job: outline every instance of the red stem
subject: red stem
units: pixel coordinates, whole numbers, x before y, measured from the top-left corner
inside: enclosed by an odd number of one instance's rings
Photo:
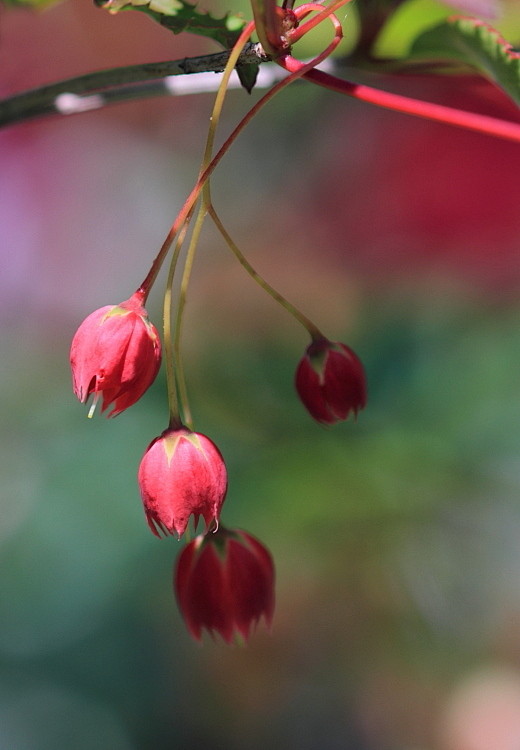
[[[459,127],[520,143],[520,124],[484,115],[461,110],[384,91],[368,86],[354,83],[341,79],[319,70],[312,69],[303,74],[303,78],[334,91],[384,108]],[[291,73],[300,69],[302,63],[291,56],[285,56],[276,61]]]

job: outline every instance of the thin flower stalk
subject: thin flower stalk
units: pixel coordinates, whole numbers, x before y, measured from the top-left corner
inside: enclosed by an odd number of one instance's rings
[[[209,178],[204,185],[203,197],[205,212],[209,213],[215,225],[239,262],[254,281],[297,320],[308,331],[312,338],[323,338],[323,335],[316,325],[268,283],[252,266],[234,242],[222,223],[212,204],[211,200]],[[306,69],[310,69],[328,56],[342,39],[342,28],[336,17],[328,14],[333,24],[335,33],[333,40],[322,53],[309,63],[303,66]],[[295,79],[292,75],[272,88],[252,109],[248,115],[254,116],[261,106],[283,87]],[[295,73],[303,76],[303,68]],[[234,136],[235,130],[230,137]],[[210,155],[206,152],[205,157]]]
[[[255,282],[288,312],[307,330],[313,339],[320,339],[325,337],[317,326],[298,309],[269,284],[252,266],[233,240],[222,223],[213,206],[211,205],[208,210],[210,216],[228,246],[244,269]]]
[[[214,158],[199,176],[197,181],[172,225],[146,277],[138,289],[143,293],[145,302],[171,247],[177,233],[183,225],[194,206],[207,180],[229,148],[234,139],[229,144],[225,143]],[[254,23],[250,22],[243,30],[231,53],[226,66],[232,61],[231,71],[235,65],[244,46],[254,30]],[[210,130],[208,136],[211,144],[214,133],[210,123]]]
[[[334,24],[335,32],[333,40],[320,55],[271,89],[250,111],[239,124],[225,142],[215,157],[210,161],[216,131],[226,91],[227,82],[242,48],[254,29],[254,24],[249,24],[237,42],[229,59],[217,96],[211,118],[205,150],[198,181],[171,229],[169,234],[154,264],[162,263],[160,257],[171,234],[179,223],[179,218],[190,204],[190,212],[201,191],[203,191],[203,199],[198,213],[186,258],[180,290],[174,330],[173,357],[177,365],[175,373],[176,382],[186,425],[191,425],[192,420],[188,400],[181,355],[182,324],[188,286],[200,234],[205,216],[211,208],[219,226],[225,231],[211,205],[209,178],[213,170],[243,128],[261,108],[268,101],[280,90],[327,57],[342,39],[342,27],[334,16],[329,16]],[[290,312],[309,332],[313,338],[323,336],[317,327],[262,279],[247,262],[239,250],[237,256],[244,267],[267,292]]]
[[[177,364],[176,373],[176,379],[180,401],[184,417],[184,424],[193,430],[193,422],[188,398],[181,353],[181,342],[183,317],[191,274],[201,232],[206,213],[205,205],[201,201],[197,214],[185,261],[179,294],[176,314],[173,338],[173,351],[175,360]]]
[[[171,227],[157,255],[147,276],[138,289],[144,294],[145,301],[169,251],[176,235],[194,205],[209,177],[240,134],[258,112],[275,96],[284,88],[296,80],[303,77],[317,65],[329,56],[342,40],[341,27],[336,32],[334,38],[324,51],[311,61],[307,63],[302,63],[284,79],[275,84],[263,97],[256,102],[231,133],[198,179]],[[250,30],[252,24],[248,24],[238,41],[246,41],[254,29]]]
[[[188,397],[181,350],[182,325],[184,312],[191,273],[204,220],[207,213],[207,206],[210,202],[209,174],[203,186],[203,197],[197,215],[186,257],[180,287],[173,337],[173,350],[168,358],[170,366],[170,379],[169,390],[175,391],[179,398],[185,425],[193,429],[193,421]],[[243,48],[254,28],[254,24],[249,24],[234,46],[226,65],[213,107],[202,161],[199,173],[199,178],[206,171],[211,159],[216,132],[220,118],[227,90],[229,79]],[[167,284],[168,304],[168,321],[171,315],[171,295],[176,263],[172,262],[171,271]],[[171,332],[165,333],[171,343]],[[176,364],[175,370],[173,366],[174,360]]]
[[[170,417],[169,424],[170,429],[179,429],[183,423],[180,412],[180,401],[176,373],[180,371],[182,367],[181,359],[172,345],[172,333],[171,329],[173,282],[180,254],[192,215],[191,211],[179,232],[176,239],[167,279],[163,305],[163,325],[168,401]]]

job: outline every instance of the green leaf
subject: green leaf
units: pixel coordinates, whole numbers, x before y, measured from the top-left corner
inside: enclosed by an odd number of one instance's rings
[[[357,4],[356,9],[359,17],[360,27],[360,31],[358,41],[358,51],[370,52],[374,43],[383,27],[399,7],[403,4],[404,0],[367,0]]]
[[[434,0],[409,0],[398,6],[395,12],[388,17],[376,40],[372,53],[375,57],[384,59],[393,58],[402,58],[406,56],[414,40],[422,33],[445,20],[450,14],[445,6]]]
[[[245,24],[245,20],[241,16],[229,13],[221,18],[217,18],[206,12],[198,11],[195,5],[182,0],[130,0],[95,0],[96,4],[112,13],[116,13],[122,10],[140,10],[157,22],[176,34],[186,31],[211,38],[226,48],[232,48]]]
[[[256,81],[260,67],[259,64],[238,64],[236,67],[237,74],[242,85],[248,93],[251,93]]]
[[[414,42],[406,59],[408,63],[426,62],[434,65],[445,64],[456,65],[459,72],[478,72],[496,84],[518,104],[520,104],[520,54],[513,50],[512,46],[500,36],[499,32],[480,20],[471,18],[451,18],[420,35]]]

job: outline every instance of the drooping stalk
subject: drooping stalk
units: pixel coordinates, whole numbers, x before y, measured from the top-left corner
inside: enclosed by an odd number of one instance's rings
[[[173,340],[173,354],[176,365],[175,374],[177,387],[184,418],[184,424],[193,431],[193,421],[187,393],[186,382],[184,372],[183,359],[181,353],[181,341],[183,317],[191,274],[201,232],[206,213],[205,205],[201,201],[197,215],[185,261],[181,282],[176,313]]]
[[[253,267],[246,258],[232,239],[219,218],[213,206],[210,205],[208,211],[210,216],[227,244],[241,265],[256,283],[298,321],[309,333],[312,339],[321,339],[325,337],[315,324],[267,282]]]
[[[193,430],[193,421],[187,391],[181,348],[182,325],[184,312],[191,273],[204,220],[207,213],[207,201],[209,201],[209,173],[202,185],[204,193],[197,215],[186,257],[180,288],[175,323],[173,339],[173,351],[170,358],[176,362],[175,380],[186,426]],[[208,169],[211,159],[216,132],[220,118],[227,90],[229,79],[243,48],[254,29],[254,24],[250,23],[243,31],[232,50],[226,65],[215,100],[212,112],[203,156],[199,173],[199,180]]]
[[[143,293],[146,300],[172,244],[176,234],[183,225],[188,215],[194,206],[206,181],[229,148],[234,139],[229,142],[226,142],[212,161],[202,169],[197,181],[181,209],[169,231],[146,277],[139,288]],[[254,30],[254,23],[250,22],[244,29],[240,35],[228,59],[217,97],[221,109],[227,83],[243,47],[247,42]],[[216,128],[211,122],[203,162],[204,163],[208,149],[208,141],[212,145]],[[241,129],[242,121],[235,131],[237,136]],[[224,95],[218,99],[222,88]]]
[[[168,401],[170,418],[168,426],[172,429],[177,429],[181,427],[183,422],[180,412],[179,395],[177,389],[176,370],[180,365],[179,359],[174,351],[172,344],[172,334],[171,327],[173,283],[180,253],[191,218],[191,212],[178,234],[175,243],[167,279],[163,305],[163,327]]]
[[[316,325],[265,280],[252,266],[233,240],[222,223],[211,202],[210,182],[208,178],[203,189],[203,204],[201,208],[205,213],[209,213],[214,223],[238,261],[255,282],[301,324],[309,333],[312,339],[319,339],[324,337]],[[303,67],[310,69],[327,57],[341,40],[342,36],[342,26],[332,13],[326,13],[324,17],[329,17],[333,24],[335,34],[333,40],[325,50],[316,58]],[[321,10],[321,6],[314,4],[305,5],[304,14],[316,9]],[[291,81],[287,79],[274,88],[278,90]],[[264,103],[273,93],[272,89],[259,103]],[[335,6],[339,6],[350,0],[338,0]],[[253,116],[257,110],[253,107],[249,114]],[[303,75],[302,70],[298,70],[295,75]],[[205,158],[210,158],[210,152],[206,151]]]
[[[211,217],[215,225],[238,261],[254,281],[302,325],[309,333],[312,339],[325,338],[317,326],[264,279],[252,266],[233,240],[222,223],[211,202],[210,183],[208,178],[203,190],[203,200],[206,211]],[[335,34],[333,40],[321,54],[310,63],[304,65],[305,69],[310,69],[327,57],[341,40],[342,36],[342,28],[337,18],[330,12],[325,12],[324,18],[329,17],[333,24]],[[312,10],[322,10],[321,6],[313,3],[304,7],[303,16]],[[291,81],[287,79],[274,88],[278,90]],[[335,3],[335,7],[339,7],[350,0],[339,0]],[[269,95],[273,95],[273,89],[259,103],[265,103]],[[253,108],[249,113],[252,117],[257,111]],[[296,74],[303,75],[301,68]]]

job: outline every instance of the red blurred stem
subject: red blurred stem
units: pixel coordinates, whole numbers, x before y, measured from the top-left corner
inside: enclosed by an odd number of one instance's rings
[[[384,91],[368,86],[340,79],[322,71],[311,69],[303,74],[303,78],[331,90],[375,105],[380,107],[455,126],[481,133],[520,143],[520,124],[484,115],[461,110]],[[276,61],[292,74],[301,69],[302,63],[287,54]]]

